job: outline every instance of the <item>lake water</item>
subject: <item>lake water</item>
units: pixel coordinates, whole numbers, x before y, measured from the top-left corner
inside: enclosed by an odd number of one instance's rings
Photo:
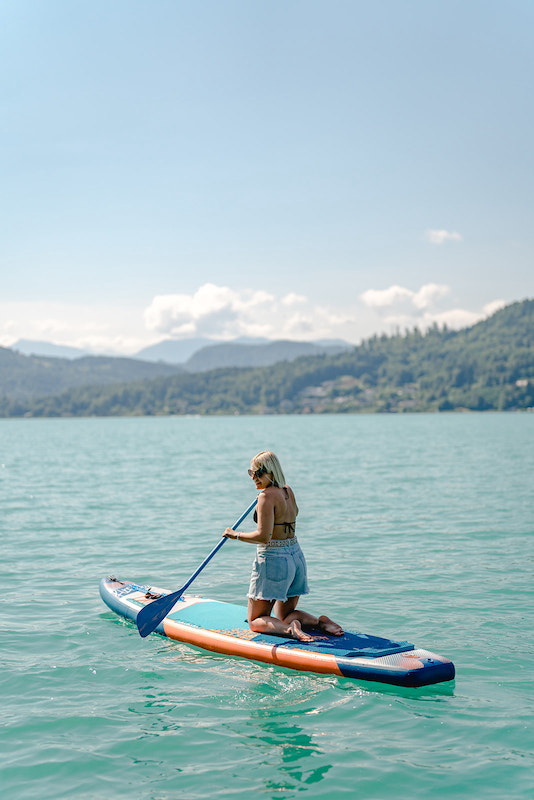
[[[444,415],[0,420],[2,707],[0,783],[4,800],[132,798],[136,800],[195,800],[203,798],[388,798],[405,795],[416,800],[463,798],[523,800],[534,795],[533,670],[534,414],[486,414]],[[298,535],[308,560],[311,593],[302,607],[334,617],[348,628],[410,641],[453,659],[457,672],[456,681],[415,690],[301,673],[206,653],[153,635],[142,641],[134,627],[105,608],[98,594],[99,578],[111,574],[176,589],[180,587],[255,496],[247,471],[251,455],[264,448],[276,450],[299,502]],[[254,547],[229,541],[192,585],[195,593],[244,604]]]

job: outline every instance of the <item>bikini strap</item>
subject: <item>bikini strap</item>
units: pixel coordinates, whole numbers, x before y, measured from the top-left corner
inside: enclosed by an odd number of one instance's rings
[[[286,533],[290,533],[294,534],[295,532],[295,522],[282,522],[278,523],[274,523],[275,526],[279,526],[283,525],[284,527],[284,532]]]

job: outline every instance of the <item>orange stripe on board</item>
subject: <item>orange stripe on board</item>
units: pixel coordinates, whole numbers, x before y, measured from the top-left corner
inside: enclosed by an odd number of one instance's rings
[[[194,645],[210,651],[228,655],[238,656],[293,669],[343,676],[334,656],[325,654],[319,654],[304,650],[285,648],[281,645],[264,644],[247,640],[242,640],[216,632],[191,627],[177,622],[173,620],[165,619],[163,623],[165,634],[169,638]]]

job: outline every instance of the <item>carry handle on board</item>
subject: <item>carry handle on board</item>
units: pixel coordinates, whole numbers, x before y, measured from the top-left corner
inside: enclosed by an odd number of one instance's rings
[[[170,594],[162,596],[143,607],[138,613],[137,618],[137,625],[140,635],[144,638],[154,631],[168,613],[186,590],[213,557],[227,540],[224,536],[182,587],[178,590]],[[239,518],[231,528],[237,529],[238,527],[257,504],[258,498],[256,498]]]

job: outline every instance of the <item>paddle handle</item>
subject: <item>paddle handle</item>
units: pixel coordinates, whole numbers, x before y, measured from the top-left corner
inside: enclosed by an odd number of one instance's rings
[[[224,535],[218,543],[204,560],[182,588],[181,588],[180,592],[182,595],[185,591],[225,543],[228,539]],[[254,508],[258,502],[258,498],[255,498],[254,500],[246,510],[231,527],[232,527],[235,531]]]

